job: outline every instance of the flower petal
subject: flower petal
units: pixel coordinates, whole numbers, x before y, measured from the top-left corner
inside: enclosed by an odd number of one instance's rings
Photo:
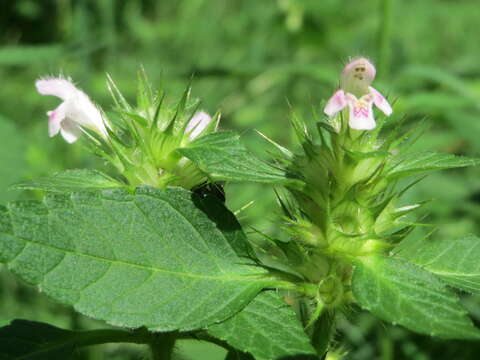
[[[61,124],[61,129],[60,131],[63,138],[69,143],[73,143],[77,141],[80,135],[81,131],[79,127],[75,122],[68,119],[65,119]]]
[[[363,57],[359,57],[352,60],[346,65],[341,75],[341,82],[340,80],[341,87],[345,92],[353,94],[360,97],[368,93],[368,89],[369,85],[373,82],[376,74],[376,70],[373,64],[367,59]]]
[[[370,93],[373,97],[373,101],[377,108],[379,108],[385,115],[389,116],[391,115],[393,111],[390,105],[386,99],[385,99],[381,93],[372,87],[369,87]]]
[[[108,136],[105,125],[105,122],[101,113],[97,106],[93,103],[87,95],[81,91],[79,91],[76,97],[69,101],[69,109],[67,113],[67,117],[83,127],[87,127],[95,131],[104,137]]]
[[[62,122],[65,118],[65,103],[61,103],[57,108],[52,111],[47,112],[48,118],[49,116],[48,128],[49,136],[52,137],[58,134],[61,128],[61,124]]]
[[[192,140],[199,136],[203,131],[210,123],[212,119],[210,115],[205,112],[201,111],[196,113],[195,113],[187,125],[185,132],[190,134],[189,135],[190,140]]]
[[[38,92],[43,95],[51,95],[56,96],[64,100],[75,96],[78,91],[79,91],[73,84],[70,80],[63,78],[45,78],[37,80],[35,84]]]
[[[39,93],[45,95],[53,95],[65,100],[58,108],[53,111],[48,113],[50,119],[49,124],[49,132],[50,136],[55,136],[61,129],[63,137],[69,142],[74,142],[80,134],[79,126],[87,127],[95,131],[105,138],[108,136],[104,119],[101,112],[85,93],[79,89],[68,79],[59,77],[57,78],[46,78],[37,80],[35,85]],[[69,121],[68,125],[63,125],[64,119]]]
[[[333,95],[328,101],[325,107],[324,108],[324,113],[330,117],[333,116],[344,108],[347,104],[347,103],[344,91],[340,89],[340,90],[336,91]]]
[[[369,96],[364,96],[360,99],[357,99],[353,94],[347,94],[347,100],[350,112],[349,113],[349,125],[352,129],[359,130],[370,130],[375,129],[376,125],[372,109],[373,101],[373,97]]]

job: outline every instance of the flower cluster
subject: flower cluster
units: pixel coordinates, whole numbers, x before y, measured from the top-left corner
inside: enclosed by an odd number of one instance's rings
[[[62,103],[55,109],[47,112],[49,135],[52,137],[60,133],[68,143],[75,143],[83,132],[95,152],[113,164],[132,186],[144,184],[161,187],[168,185],[178,185],[191,188],[204,182],[207,178],[189,160],[179,155],[175,150],[194,140],[202,135],[217,130],[218,118],[214,119],[204,111],[197,111],[198,106],[195,102],[189,103],[189,88],[185,93],[181,101],[173,108],[166,105],[162,96],[153,93],[145,77],[141,75],[139,87],[139,102],[135,108],[128,104],[111,79],[109,79],[109,88],[116,102],[120,121],[109,120],[105,113],[97,105],[92,102],[88,95],[74,85],[71,79],[60,77],[48,77],[37,80],[35,84],[38,92],[43,95],[52,95],[61,99]]]
[[[137,103],[131,106],[109,77],[108,86],[115,102],[115,114],[105,113],[67,78],[42,78],[35,83],[40,94],[57,96],[63,101],[56,109],[48,112],[50,137],[60,133],[69,144],[82,137],[95,153],[111,163],[123,177],[124,183],[97,171],[94,176],[78,176],[78,172],[68,172],[31,184],[20,184],[21,189],[63,190],[91,189],[83,184],[92,179],[96,189],[109,189],[101,198],[111,197],[111,188],[123,188],[114,198],[129,198],[152,194],[148,202],[135,202],[152,227],[145,230],[144,222],[135,227],[116,221],[104,226],[103,219],[109,217],[108,202],[102,203],[96,232],[128,226],[128,235],[147,251],[153,240],[166,241],[173,250],[179,240],[188,243],[177,257],[192,273],[178,272],[178,264],[169,262],[163,278],[182,287],[178,303],[186,309],[197,294],[218,290],[218,276],[229,281],[222,281],[220,293],[235,294],[237,301],[228,301],[229,312],[217,318],[216,302],[203,302],[208,311],[194,320],[175,317],[165,320],[164,315],[169,313],[157,309],[159,303],[171,309],[173,303],[161,301],[155,305],[161,325],[155,325],[154,332],[167,325],[167,336],[199,326],[202,334],[221,339],[230,345],[255,355],[258,346],[248,347],[237,341],[241,336],[223,336],[236,331],[246,332],[234,324],[248,323],[249,332],[258,320],[255,311],[242,311],[243,305],[255,309],[259,304],[279,310],[278,299],[258,301],[252,297],[262,289],[274,289],[296,310],[301,323],[291,327],[301,340],[291,347],[324,359],[339,359],[345,355],[342,348],[334,348],[336,313],[346,312],[354,302],[382,319],[421,333],[459,339],[479,339],[480,335],[447,285],[471,292],[472,285],[452,277],[452,269],[469,277],[474,261],[465,261],[460,271],[454,261],[443,255],[453,249],[450,243],[397,247],[419,223],[413,213],[427,202],[401,204],[404,194],[430,171],[480,164],[480,160],[433,152],[411,154],[411,145],[423,130],[417,125],[403,134],[401,121],[392,126],[385,118],[394,114],[388,100],[371,86],[376,74],[375,66],[364,57],[354,59],[345,66],[340,77],[340,87],[327,102],[323,111],[328,117],[315,118],[315,125],[294,112],[291,122],[300,144],[300,152],[294,152],[266,138],[278,149],[275,165],[266,163],[253,155],[240,142],[235,132],[216,133],[219,117],[200,111],[197,102],[190,99],[188,88],[176,103],[168,103],[164,94],[153,92],[143,72],[140,73]],[[12,206],[3,210],[4,217],[0,221],[11,244],[4,255],[13,268],[22,270],[13,251],[33,231],[38,245],[43,233],[55,246],[46,246],[61,252],[65,229],[77,229],[79,212],[57,207],[66,199],[75,206],[99,197],[73,199],[69,194],[33,206]],[[281,239],[264,235],[261,242],[249,241],[242,234],[234,215],[210,194],[225,202],[221,187],[212,186],[224,181],[253,181],[274,186],[283,215],[281,229],[285,230]],[[145,317],[131,318],[131,305],[121,316],[112,318],[110,312],[98,312],[97,318],[135,327],[150,325],[151,311]],[[477,248],[478,238],[463,239],[457,247],[466,254]],[[70,293],[64,296],[51,283],[63,288],[64,283],[53,280],[48,285],[56,298],[71,298]],[[221,264],[205,272],[213,254]],[[146,188],[130,192],[126,185],[136,187],[145,184],[161,189]],[[157,263],[164,266],[162,256],[172,257],[170,252],[158,252]],[[57,221],[39,221],[54,210]],[[87,266],[78,261],[67,265],[74,270]],[[116,206],[115,216],[131,207]],[[44,277],[45,267],[42,262],[36,272]],[[268,358],[284,358],[284,349]],[[30,266],[25,277],[31,280],[34,267]],[[375,119],[374,105],[384,114]],[[155,286],[143,291],[159,294]],[[84,241],[97,241],[97,236],[87,236]],[[150,266],[150,259],[134,259]],[[169,185],[180,186],[186,189],[165,189]],[[80,229],[75,239],[80,240],[85,230]],[[306,336],[300,336],[299,328],[303,324]],[[273,295],[272,290],[256,296]],[[226,258],[222,249],[231,248]],[[215,233],[223,238],[209,238]],[[381,131],[389,126],[386,136]],[[65,219],[69,226],[59,224]],[[310,348],[303,346],[311,340]],[[90,222],[81,223],[89,228]]]
[[[382,143],[377,138],[379,131],[370,131],[377,127],[372,107],[376,106],[387,116],[392,115],[392,109],[387,100],[371,85],[376,72],[372,63],[364,58],[357,58],[348,63],[341,74],[340,89],[336,91],[323,110],[330,118],[318,123],[316,133],[294,114],[292,123],[303,149],[301,154],[288,154],[284,151],[280,162],[289,164],[287,171],[292,177],[302,180],[305,186],[286,186],[286,193],[279,193],[279,201],[284,212],[284,229],[292,236],[289,242],[277,242],[266,253],[274,253],[276,258],[264,258],[265,262],[274,267],[278,265],[278,259],[282,259],[282,271],[288,263],[288,271],[309,283],[318,284],[317,303],[326,308],[335,308],[348,303],[351,276],[354,258],[372,253],[387,251],[408,234],[412,227],[409,223],[401,221],[403,217],[419,207],[417,203],[409,207],[396,208],[395,203],[402,194],[394,189],[396,182],[389,180],[391,166],[396,160],[391,149],[393,137]]]

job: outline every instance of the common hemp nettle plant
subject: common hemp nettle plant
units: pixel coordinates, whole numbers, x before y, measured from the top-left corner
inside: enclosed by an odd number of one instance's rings
[[[0,261],[21,278],[61,304],[71,306],[79,313],[108,323],[112,327],[90,331],[63,330],[48,324],[16,319],[0,330],[0,354],[7,359],[69,359],[79,347],[111,342],[149,344],[154,359],[171,359],[178,339],[189,338],[212,342],[228,350],[227,359],[341,359],[346,354],[335,325],[338,317],[361,307],[383,320],[423,334],[449,339],[480,339],[480,332],[472,323],[459,301],[457,290],[480,295],[480,240],[473,235],[460,239],[403,241],[419,223],[414,214],[425,202],[405,204],[402,195],[433,171],[479,164],[479,160],[431,152],[411,153],[411,144],[422,135],[420,124],[401,134],[403,125],[381,92],[372,87],[376,68],[366,58],[356,58],[346,65],[340,77],[340,87],[316,116],[314,125],[292,111],[291,123],[301,146],[295,152],[267,138],[274,154],[268,163],[256,157],[243,146],[237,133],[218,130],[220,114],[210,117],[190,95],[189,87],[178,101],[153,91],[141,70],[136,105],[127,102],[110,78],[107,83],[114,100],[114,111],[105,113],[67,78],[42,78],[35,83],[39,94],[59,97],[62,103],[48,114],[49,136],[61,135],[69,144],[79,140],[111,166],[109,175],[93,169],[67,170],[42,179],[17,184],[14,188],[44,191],[43,201],[15,201],[0,209]],[[222,186],[226,182],[258,182],[271,186],[278,197],[281,240],[266,233],[249,240],[233,213],[225,207]]]

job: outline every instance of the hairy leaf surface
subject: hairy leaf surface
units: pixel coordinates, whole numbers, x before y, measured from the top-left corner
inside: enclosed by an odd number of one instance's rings
[[[284,171],[274,167],[257,158],[246,149],[240,142],[240,136],[232,132],[218,132],[198,138],[186,147],[178,150],[183,155],[191,160],[214,181],[246,181],[279,184],[302,184],[299,180],[287,178]]]
[[[267,282],[263,279],[264,271],[254,266],[248,258],[248,245],[236,219],[222,204],[212,197],[201,198],[181,188],[170,188],[164,191],[144,186],[131,195],[123,190],[108,190],[93,192],[48,195],[43,202],[32,201],[14,202],[0,216],[0,261],[7,263],[9,268],[29,283],[37,286],[44,292],[61,303],[73,305],[80,313],[120,326],[133,328],[143,326],[153,330],[195,329],[223,320],[244,307]]]
[[[429,239],[425,239],[416,246],[412,245],[404,249],[397,255],[416,264],[433,273],[449,284],[453,286],[475,294],[480,294],[480,238],[473,236],[469,236],[462,238],[453,240],[447,239],[435,240]]]
[[[293,359],[299,356],[314,355],[315,351],[291,307],[283,301],[275,291],[266,291],[261,293],[248,305],[240,312],[231,318],[219,324],[213,325],[207,329],[210,334],[225,341],[237,349],[251,354],[258,360],[265,360],[280,359],[289,357]]]
[[[432,274],[413,264],[406,261],[390,257],[379,256],[363,257],[356,267],[353,275],[352,284],[353,293],[360,306],[370,311],[381,319],[404,326],[414,331],[444,338],[456,338],[460,339],[471,338],[480,338],[480,331],[473,326],[465,311],[458,302],[457,296]]]
[[[80,169],[74,169],[57,173],[52,176],[15,184],[12,187],[16,189],[33,190],[40,190],[56,192],[69,192],[90,190],[107,189],[120,187],[123,185],[116,180],[101,172],[96,170]]]

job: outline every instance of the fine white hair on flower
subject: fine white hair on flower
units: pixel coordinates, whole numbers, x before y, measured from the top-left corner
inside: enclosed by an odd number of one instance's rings
[[[373,130],[376,126],[372,106],[374,105],[389,117],[393,111],[390,105],[383,95],[377,90],[370,86],[374,79],[376,74],[376,70],[373,64],[367,59],[363,57],[359,57],[351,60],[344,68],[341,75],[340,87],[328,101],[324,109],[325,114],[332,117],[348,106],[349,111],[348,118],[350,127],[357,130]]]
[[[49,118],[49,136],[52,137],[60,133],[68,143],[72,143],[77,140],[81,132],[81,127],[88,128],[96,132],[103,137],[107,137],[107,132],[102,114],[98,108],[83,91],[79,89],[75,86],[70,78],[62,77],[45,77],[37,80],[35,84],[37,91],[43,95],[49,95],[57,97],[64,101],[58,107],[51,111],[46,112]]]
[[[185,131],[189,134],[189,139],[192,140],[198,137],[206,128],[210,123],[212,119],[210,115],[203,111],[198,111],[200,112],[195,113],[188,123]]]

